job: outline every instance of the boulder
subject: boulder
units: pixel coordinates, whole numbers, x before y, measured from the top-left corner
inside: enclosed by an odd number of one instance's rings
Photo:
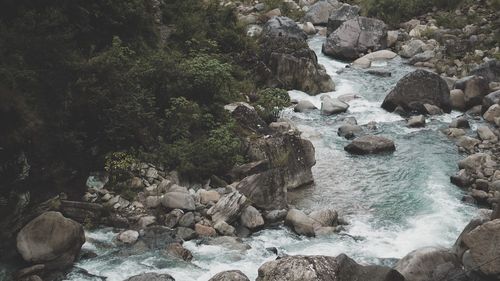
[[[217,234],[216,230],[212,227],[200,224],[201,223],[197,223],[196,225],[195,223],[195,231],[198,236],[203,237],[212,237],[217,235]]]
[[[470,128],[470,125],[467,119],[463,117],[460,117],[453,119],[449,126],[451,128],[460,128],[465,129]]]
[[[200,241],[200,244],[207,245],[215,245],[223,247],[227,249],[235,251],[244,252],[252,247],[244,243],[243,242],[240,238],[229,236],[220,236],[218,237],[206,238]]]
[[[194,225],[195,221],[195,216],[193,212],[187,212],[181,216],[178,222],[178,225],[182,227],[191,227]]]
[[[349,107],[350,106],[346,103],[341,101],[335,98],[326,98],[322,101],[321,108],[321,114],[328,116],[331,115],[346,112]]]
[[[487,121],[491,123],[495,123],[495,119],[499,117],[500,117],[500,105],[496,104],[495,104],[491,106],[487,109],[487,111],[483,114],[483,118]]]
[[[470,74],[480,76],[485,78],[490,82],[500,82],[500,61],[498,60],[491,60],[489,61],[484,63],[479,66],[471,71]]]
[[[330,13],[338,7],[341,6],[337,0],[320,0],[317,2],[308,8],[310,9],[304,14],[303,21],[310,22],[315,25],[326,25],[329,20]]]
[[[314,23],[308,22],[307,22],[303,24],[302,29],[306,34],[311,35],[312,35],[316,34],[316,30],[313,24]]]
[[[241,210],[246,206],[247,202],[247,197],[239,192],[238,191],[234,191],[225,195],[213,206],[208,210],[207,214],[211,216],[214,222],[223,221],[229,223],[234,222],[240,214]]]
[[[248,176],[262,172],[269,169],[269,162],[266,158],[266,160],[260,160],[240,165],[233,168],[229,174],[229,177],[234,181],[238,181]],[[274,122],[270,124],[271,129],[276,129],[272,126],[276,126],[276,123],[286,123],[284,122]],[[282,132],[287,132],[290,130],[285,130]]]
[[[424,49],[426,45],[422,40],[416,39],[412,39],[407,43],[402,46],[399,55],[404,58],[410,58],[422,52],[423,52]]]
[[[451,105],[449,91],[446,82],[437,74],[427,71],[419,69],[408,74],[399,80],[395,87],[385,98],[381,106],[388,111],[392,112],[399,106],[403,108],[406,112],[414,112],[422,114],[426,114],[426,110],[423,104],[429,104],[437,106],[447,113],[451,112]]]
[[[198,235],[197,232],[190,228],[184,227],[178,227],[176,230],[176,235],[175,237],[181,240],[187,241],[190,240],[197,238]]]
[[[224,221],[220,220],[218,221],[217,221],[213,227],[216,231],[222,235],[227,236],[234,236],[235,234],[235,228]]]
[[[240,271],[238,270],[231,270],[227,271],[221,272],[215,275],[207,281],[250,281],[247,276]]]
[[[460,267],[461,267],[459,259],[454,253],[447,249],[431,247],[427,247],[412,251],[400,260],[397,263],[394,268],[400,273],[409,281],[431,281],[450,280],[458,274],[462,273]]]
[[[188,193],[181,192],[177,192],[173,191],[175,192],[169,192],[164,195],[161,200],[162,205],[166,208],[171,209],[180,209],[185,210],[192,211],[196,209],[195,204],[195,202],[192,195]]]
[[[369,50],[374,51],[379,50],[384,48],[386,44],[386,26],[382,21],[375,19],[363,17],[357,17],[343,22],[341,26],[331,33],[322,47],[322,52],[335,58],[350,60],[359,58],[360,54],[367,53]]]
[[[333,91],[335,86],[331,78],[326,72],[325,68],[318,63],[317,57],[314,52],[308,46],[306,41],[307,36],[294,21],[286,17],[274,17],[265,24],[262,33],[260,41],[261,59],[264,63],[263,68],[259,71],[261,80],[270,87],[277,87],[290,90],[295,89],[303,91],[310,94]]]
[[[366,68],[370,67],[373,61],[388,60],[395,58],[397,54],[389,50],[381,50],[373,52],[372,52],[360,58],[359,58],[353,62],[353,65],[362,68]]]
[[[498,256],[500,252],[500,219],[495,219],[495,220],[487,222],[481,225],[464,235],[463,242],[470,251],[470,256],[473,262],[479,267],[474,270],[477,270],[484,275],[492,277],[498,277],[500,274],[500,260]]]
[[[363,131],[362,127],[358,125],[353,125],[348,124],[340,126],[337,133],[338,135],[347,139],[351,139],[355,137],[357,136],[355,135],[361,134]]]
[[[200,203],[203,204],[207,204],[210,202],[217,202],[220,198],[221,197],[219,193],[217,191],[213,190],[209,190],[209,191],[202,189],[197,193],[199,193]]]
[[[296,106],[295,104],[294,111],[297,112],[306,112],[311,111],[317,109],[315,105],[311,102],[307,100],[300,100]]]
[[[463,159],[458,162],[458,167],[461,169],[465,169],[468,171],[475,172],[477,168],[478,169],[481,169],[482,167],[489,166],[492,161],[490,155],[489,155],[485,153],[477,153],[470,155]]]
[[[465,95],[463,91],[459,89],[454,89],[450,91],[450,100],[452,109],[461,111],[465,111],[466,109],[465,99]]]
[[[329,35],[337,29],[346,21],[355,18],[359,16],[360,8],[361,7],[354,5],[350,5],[345,3],[339,7],[331,11],[331,12],[328,18],[327,27],[327,36]]]
[[[476,147],[481,143],[481,141],[475,138],[474,138],[467,136],[462,136],[460,137],[459,138],[457,144],[458,147],[460,147],[464,148],[467,152],[472,153],[474,152]]]
[[[467,109],[477,105],[481,105],[483,103],[483,99],[489,92],[489,86],[488,81],[484,78],[480,76],[468,76],[456,81],[454,85],[455,89],[461,89],[464,93],[466,108]]]
[[[311,218],[301,211],[296,209],[290,209],[287,214],[285,221],[285,225],[289,226],[295,232],[300,235],[311,236],[315,236],[315,228],[318,228],[320,225],[320,223]]]
[[[45,264],[47,268],[64,268],[70,266],[78,256],[81,248],[85,241],[85,237],[83,227],[78,223],[70,219],[66,218],[59,212],[50,211],[42,214],[31,221],[23,227],[17,235],[17,249],[25,261],[32,263]]]
[[[355,139],[349,144],[343,148],[348,152],[354,154],[371,154],[395,151],[395,145],[393,141],[384,137],[373,135],[367,135],[365,136],[359,137]]]
[[[264,263],[259,269],[256,281],[351,281],[359,281],[363,280],[378,281],[404,281],[405,279],[396,271],[388,267],[372,265],[363,266],[358,264],[346,255],[342,254],[336,257],[320,256],[288,256],[272,261]]]
[[[477,128],[477,133],[480,139],[484,141],[487,141],[494,142],[498,141],[498,138],[488,126],[481,126]]]
[[[415,128],[420,127],[424,127],[426,122],[425,117],[424,115],[416,115],[418,116],[413,116],[409,118],[408,123],[407,122],[408,127]]]
[[[282,172],[277,169],[273,169],[264,172],[246,177],[237,185],[236,189],[249,198],[253,205],[260,209],[267,210],[284,209],[287,205],[287,189],[285,185]]]
[[[260,117],[255,109],[251,107],[244,105],[238,105],[233,111],[232,109],[231,115],[236,121],[238,125],[245,129],[258,134],[269,134],[270,131],[265,121]]]
[[[331,209],[321,209],[323,210],[318,210],[311,212],[308,216],[318,223],[323,227],[327,227],[334,226],[337,224],[338,214],[335,210]]]
[[[462,169],[454,175],[450,176],[450,182],[455,185],[459,187],[464,188],[468,187],[472,182],[472,180],[465,169]]]
[[[252,206],[248,206],[242,211],[241,216],[241,224],[246,227],[250,229],[255,229],[260,227],[264,225],[264,220],[261,214],[257,209]]]
[[[175,280],[172,276],[168,274],[148,273],[141,273],[143,274],[136,275],[129,278],[123,281],[175,281]]]
[[[135,243],[138,239],[139,238],[139,234],[137,231],[133,230],[127,230],[122,232],[117,236],[117,238],[118,240],[123,243],[127,244],[131,244]]]
[[[432,50],[427,50],[425,51],[417,54],[410,58],[411,59],[407,62],[412,65],[416,65],[418,63],[426,62],[432,59],[436,56],[436,53]]]
[[[490,93],[484,97],[482,103],[482,107],[483,111],[485,111],[495,104],[499,104],[500,106],[500,90]]]
[[[424,106],[425,110],[428,115],[439,115],[443,114],[443,111],[438,107],[434,105],[426,104],[424,104]]]
[[[183,247],[180,243],[171,243],[166,247],[165,252],[169,255],[176,258],[186,261],[191,261],[193,257],[191,252]]]

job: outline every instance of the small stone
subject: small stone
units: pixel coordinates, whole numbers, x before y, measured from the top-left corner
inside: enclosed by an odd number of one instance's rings
[[[194,213],[190,212],[187,212],[181,217],[178,223],[180,226],[187,227],[191,227],[194,225],[195,221],[195,217]]]
[[[195,239],[199,236],[198,235],[193,229],[184,227],[179,227],[175,230],[177,230],[176,235],[176,237],[185,241]]]
[[[146,227],[151,225],[155,223],[156,223],[156,218],[157,217],[149,215],[151,216],[144,216],[138,219],[138,225],[142,228],[146,228]]]
[[[224,221],[220,220],[214,225],[214,229],[222,235],[227,236],[234,236],[235,234],[235,228]]]
[[[127,244],[131,244],[135,243],[138,239],[139,238],[139,234],[137,231],[133,230],[127,230],[118,234],[117,239],[123,243]]]
[[[191,261],[193,257],[191,252],[183,247],[180,243],[172,243],[168,245],[166,249],[166,253],[171,256],[181,259],[185,261]]]
[[[204,237],[209,237],[216,236],[217,234],[215,229],[209,226],[206,226],[199,223],[195,224],[195,230],[198,235]]]
[[[425,120],[425,116],[421,115],[417,115],[419,116],[412,116],[408,121],[408,127],[415,128],[420,127],[424,127],[426,122]]]

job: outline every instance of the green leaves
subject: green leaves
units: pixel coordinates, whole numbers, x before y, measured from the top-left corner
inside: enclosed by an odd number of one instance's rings
[[[290,105],[290,100],[288,92],[286,90],[277,88],[267,88],[258,92],[258,99],[256,103],[259,115],[268,123],[276,121],[279,116],[279,112],[284,108]]]

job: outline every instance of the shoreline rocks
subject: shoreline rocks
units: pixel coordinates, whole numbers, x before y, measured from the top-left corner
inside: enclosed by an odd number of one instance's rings
[[[354,154],[358,154],[362,155],[367,154],[374,154],[388,152],[392,152],[396,149],[395,145],[393,141],[384,137],[375,135],[365,135],[354,139],[351,143],[343,148],[348,152]]]

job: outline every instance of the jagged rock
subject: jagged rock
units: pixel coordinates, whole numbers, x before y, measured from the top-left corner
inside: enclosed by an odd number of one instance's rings
[[[247,202],[247,197],[239,192],[238,191],[234,191],[220,198],[218,202],[208,210],[207,214],[211,216],[214,222],[223,221],[229,223],[234,222],[240,214],[241,210],[246,206]]]
[[[226,271],[218,273],[208,280],[209,281],[250,281],[246,275],[242,272],[238,270],[229,270],[231,271]]]
[[[280,221],[284,219],[285,218],[287,214],[287,210],[286,209],[283,209],[279,210],[273,210],[264,212],[264,217],[267,222],[272,223]]]
[[[370,154],[395,151],[395,146],[393,141],[384,137],[373,135],[367,135],[365,136],[359,137],[355,139],[349,144],[343,148],[348,152],[354,154]]]
[[[76,259],[85,240],[83,227],[78,223],[70,219],[66,218],[59,212],[50,211],[42,214],[31,221],[21,229],[17,236],[17,249],[25,261],[32,263],[37,263],[44,264],[48,267],[55,269],[61,269],[70,266]]]
[[[147,227],[143,230],[142,234],[139,239],[135,245],[139,244],[141,241],[148,249],[153,250],[163,249],[169,244],[179,242],[175,240],[175,230],[164,226],[155,225]]]
[[[239,105],[232,111],[231,115],[241,127],[252,132],[263,134],[268,134],[270,131],[268,126],[264,120],[260,117],[254,108],[250,108],[244,105]]]
[[[250,229],[253,229],[258,228],[264,225],[264,220],[262,216],[258,210],[252,206],[248,206],[242,211],[241,216],[241,224],[246,227]]]
[[[461,89],[464,93],[466,108],[468,109],[472,107],[477,105],[481,105],[483,101],[483,98],[487,95],[489,91],[489,87],[488,82],[485,78],[478,76],[468,76],[456,81],[454,85],[455,89]]]
[[[328,18],[327,27],[327,36],[329,35],[342,25],[345,21],[355,18],[359,16],[360,9],[359,6],[354,5],[350,5],[345,3],[340,6],[340,7],[333,10],[331,12]]]
[[[432,59],[436,56],[436,53],[432,50],[427,50],[425,51],[417,54],[412,57],[411,58],[408,62],[410,64],[414,65],[419,62],[426,62]]]
[[[175,280],[172,276],[168,274],[148,273],[141,273],[143,274],[136,275],[129,278],[123,281],[175,281]]]
[[[184,214],[185,213],[181,210],[179,209],[175,209],[173,210],[165,216],[164,223],[164,225],[170,228],[174,228],[178,223],[181,218]]]
[[[190,211],[195,210],[195,202],[191,194],[182,192],[168,192],[162,197],[161,202],[164,207],[170,209],[179,209],[186,210]]]
[[[295,105],[294,110],[296,112],[306,112],[311,111],[317,109],[315,105],[311,102],[307,100],[301,100]]]
[[[310,6],[308,11],[304,14],[304,20],[316,25],[326,25],[328,22],[330,13],[340,5],[337,0],[321,0]]]
[[[261,173],[249,176],[244,179],[237,185],[236,189],[247,196],[254,206],[260,209],[267,210],[282,209],[287,207],[287,191],[282,173],[277,169],[273,169]]]
[[[262,72],[262,78],[268,86],[278,87],[286,89],[295,89],[303,91],[310,94],[333,91],[335,86],[331,78],[326,72],[325,68],[318,63],[316,55],[308,46],[306,40],[307,36],[293,20],[285,17],[275,17],[268,21],[264,26],[260,42],[261,50],[263,50],[261,58],[265,65],[265,69]]]
[[[393,112],[399,105],[407,112],[415,112],[425,114],[426,112],[424,104],[429,104],[437,106],[447,113],[451,112],[451,105],[448,87],[445,81],[438,74],[423,70],[416,70],[406,75],[401,79],[398,82],[393,90],[387,95],[382,104],[382,107],[388,111]]]
[[[127,244],[131,244],[135,243],[138,239],[139,238],[139,234],[137,231],[133,230],[127,230],[122,232],[117,236],[117,238],[118,240],[123,243]]]
[[[287,214],[285,221],[285,225],[289,226],[298,234],[308,236],[315,236],[315,228],[319,227],[320,223],[315,220],[311,218],[301,211],[296,209],[290,209]]]
[[[320,256],[289,256],[283,257],[277,260],[264,263],[259,269],[256,281],[331,281],[335,280],[342,281],[356,281],[360,280],[381,281],[405,281],[404,277],[400,275],[397,271],[387,267],[373,265],[363,266],[358,264],[347,256],[343,254],[336,257]]]
[[[357,17],[343,22],[341,26],[331,33],[322,47],[322,52],[335,58],[351,60],[349,59],[357,59],[361,54],[365,53],[369,50],[375,51],[384,48],[386,44],[385,40],[386,36],[386,25],[380,20],[363,17]]]
[[[424,115],[420,115],[416,116],[413,116],[409,118],[408,123],[407,122],[408,127],[416,128],[417,127],[424,127],[426,122],[425,117]]]
[[[185,261],[191,261],[193,257],[191,252],[183,247],[180,243],[170,243],[165,250],[168,255],[181,259]]]
[[[331,98],[327,96],[328,98],[323,99],[321,106],[321,114],[326,115],[331,115],[346,112],[349,107],[349,105],[335,98]]]
[[[101,204],[75,201],[61,200],[61,213],[66,217],[74,220],[80,223],[86,223],[90,222],[94,224],[98,224],[102,216],[103,212],[103,207]]]
[[[500,259],[498,259],[498,253],[500,253],[500,219],[495,219],[495,220],[484,223],[468,233],[464,235],[463,240],[464,244],[470,249],[470,255],[473,262],[479,267],[474,269],[487,276],[494,277],[500,275]]]

